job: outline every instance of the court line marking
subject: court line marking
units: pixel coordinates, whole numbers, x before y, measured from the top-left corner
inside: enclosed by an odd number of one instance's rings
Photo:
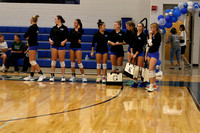
[[[54,115],[66,113],[70,112],[74,112],[74,111],[86,109],[92,107],[106,103],[115,99],[121,94],[124,88],[124,86],[122,86],[118,94],[115,96],[107,100],[94,104],[90,105],[80,108],[69,110],[59,112],[47,114],[33,116],[20,118],[9,119],[5,120],[1,120],[0,122],[10,122],[14,121],[23,120],[29,119],[42,117]]]
[[[187,89],[191,96],[198,110],[200,111],[200,105],[194,94],[190,88],[188,86]]]
[[[0,130],[4,128],[6,126],[12,122],[13,121],[7,121],[6,123],[1,126],[0,125]],[[17,117],[13,117],[12,119],[17,119]],[[9,117],[7,116],[0,116],[1,117]]]

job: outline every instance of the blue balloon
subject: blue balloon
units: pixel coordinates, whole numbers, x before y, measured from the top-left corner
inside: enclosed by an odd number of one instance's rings
[[[193,9],[198,9],[199,7],[199,6],[198,2],[194,2],[193,7],[195,8]]]
[[[188,8],[182,8],[181,11],[182,14],[186,14],[188,12],[187,9]]]
[[[164,12],[167,13],[171,12],[170,11],[170,9],[168,9]]]
[[[166,16],[165,18],[166,22],[172,22],[172,17],[170,16]]]
[[[158,18],[159,21],[162,17],[163,18],[165,17],[163,15],[159,15]]]
[[[184,8],[187,8],[188,6],[188,4],[186,3],[184,3]]]
[[[172,21],[173,23],[177,22],[178,18],[174,16],[172,16]]]
[[[165,26],[163,26],[159,25],[160,30],[161,29],[165,29]]]
[[[175,5],[174,9],[177,10],[180,8],[176,6]]]
[[[179,17],[181,16],[181,11],[178,9],[174,11],[174,16],[178,18]]]
[[[167,32],[166,31],[165,29],[162,29],[162,33],[163,35]]]
[[[174,12],[174,9],[171,9],[170,12]]]
[[[165,25],[166,28],[171,28],[173,24],[171,23],[173,22],[167,22]]]

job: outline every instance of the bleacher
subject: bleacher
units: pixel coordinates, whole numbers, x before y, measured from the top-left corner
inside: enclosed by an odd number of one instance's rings
[[[39,27],[39,31],[38,40],[39,44],[38,55],[37,63],[42,67],[50,67],[51,65],[51,46],[48,41],[48,39],[51,28],[43,27]],[[85,28],[84,30],[84,34],[82,37],[82,48],[83,52],[82,57],[83,60],[82,61],[85,69],[96,69],[96,63],[95,56],[93,57],[90,56],[91,49],[92,43],[93,34],[99,30],[97,29],[93,29]],[[23,35],[28,29],[28,27],[16,27],[0,26],[0,33],[4,35],[5,36],[5,40],[7,43],[10,48],[14,38],[15,33],[16,34],[20,34],[23,42],[26,43],[26,40]],[[66,63],[66,68],[70,68],[71,66],[69,54],[68,48],[69,50],[69,42],[67,42],[66,49],[67,47],[65,63]],[[112,64],[111,66],[110,55],[108,58],[108,69],[111,69]],[[23,66],[23,59],[19,59],[18,61],[18,65],[21,66]],[[86,61],[85,59],[86,55],[88,55],[90,59]],[[60,64],[58,60],[57,63],[56,67],[60,67]],[[0,66],[2,63],[2,59],[0,59]],[[110,32],[112,30],[110,29],[106,30]],[[108,48],[110,51],[110,47],[108,44]],[[77,62],[76,64],[76,68],[78,68]],[[7,54],[9,54],[10,51],[9,50]]]

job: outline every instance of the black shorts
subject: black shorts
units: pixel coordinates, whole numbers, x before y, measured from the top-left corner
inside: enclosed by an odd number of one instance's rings
[[[124,51],[112,52],[111,50],[110,55],[115,55],[118,59],[120,57],[124,57]]]
[[[181,46],[181,55],[185,54],[186,46]]]

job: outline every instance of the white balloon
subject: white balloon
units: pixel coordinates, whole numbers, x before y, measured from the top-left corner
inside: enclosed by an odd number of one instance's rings
[[[164,26],[166,24],[166,20],[163,18],[161,18],[158,22],[159,25]]]
[[[189,8],[189,6],[193,6],[194,3],[192,1],[188,1],[187,3]]]
[[[165,13],[165,16],[168,16],[169,14],[170,13]]]
[[[188,6],[187,11],[188,9],[188,12],[192,13],[193,9],[193,6]]]
[[[185,19],[185,14],[183,14],[177,19],[180,21],[184,21]]]
[[[169,15],[172,16],[173,16],[173,12],[169,12]]]
[[[183,7],[184,9],[184,3],[180,2],[178,5],[180,11]]]

